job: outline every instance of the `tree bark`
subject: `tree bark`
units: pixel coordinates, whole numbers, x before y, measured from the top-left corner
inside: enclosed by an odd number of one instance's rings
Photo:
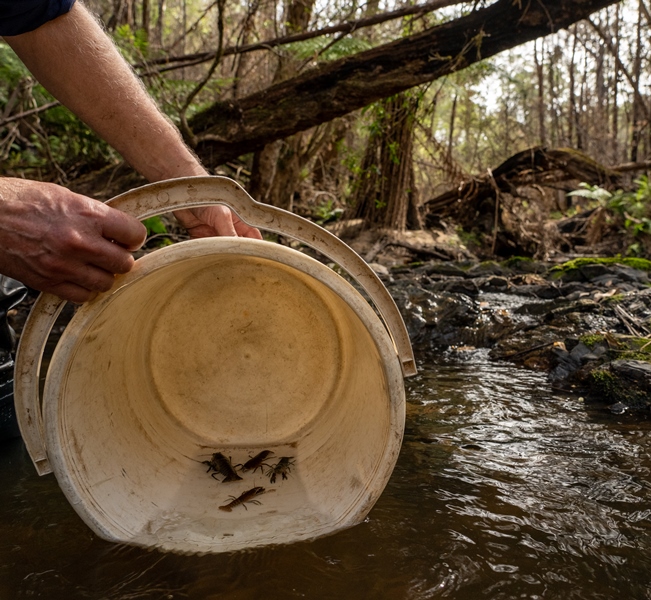
[[[636,30],[636,47],[634,59],[633,80],[634,78],[634,98],[632,110],[632,124],[631,141],[630,162],[637,162],[640,139],[641,135],[642,121],[641,113],[645,105],[641,96],[640,85],[641,75],[642,53],[641,31],[642,25],[641,21],[643,12],[641,8],[642,0],[639,0],[638,19]]]
[[[580,127],[579,120],[580,118],[576,100],[575,89],[575,63],[576,51],[578,40],[577,41],[578,34],[576,26],[572,30],[573,38],[571,60],[569,66],[569,104],[568,127],[568,139],[570,146],[580,142]],[[577,145],[578,150],[582,149],[581,145]]]
[[[618,95],[619,87],[619,67],[617,61],[614,61],[612,81],[613,81],[612,98],[613,105],[612,112],[612,124],[611,129],[612,133],[611,137],[612,141],[612,162],[618,162],[620,157],[618,139],[619,117]],[[616,55],[619,56],[620,46],[620,38],[619,34],[620,22],[620,14],[619,5],[616,5],[615,18],[614,35],[616,40],[615,51]]]
[[[397,230],[405,230],[410,204],[417,202],[417,197],[411,193],[410,186],[414,184],[413,171],[413,148],[414,126],[419,97],[413,94],[403,93],[383,101],[379,107],[375,123],[378,132],[370,134],[364,160],[364,168],[360,174],[354,199],[355,217],[362,218],[367,226],[377,226]]]
[[[546,116],[544,74],[544,58],[545,54],[544,49],[544,41],[541,44],[541,59],[539,60],[538,55],[537,44],[534,45],[533,53],[534,63],[536,71],[537,85],[537,93],[538,103],[537,107],[539,132],[539,143],[544,146],[547,142],[547,137],[545,123]]]
[[[304,133],[298,132],[287,140],[266,145],[254,154],[252,174],[249,190],[253,197],[258,197],[263,193],[267,202],[275,206],[291,211],[300,176],[300,172],[308,159],[303,150]],[[315,0],[290,0],[285,7],[284,22],[287,33],[294,33],[306,30],[310,21]],[[274,82],[280,82],[297,74],[300,68],[300,61],[291,55],[279,54],[278,66],[274,76]],[[271,172],[258,172],[265,167],[271,168]],[[265,188],[259,187],[266,184]]]
[[[327,63],[237,101],[216,103],[193,118],[190,124],[200,140],[196,150],[210,168],[261,147],[268,143],[341,116],[379,100],[461,69],[503,51],[566,27],[604,7],[613,4],[617,0],[552,0],[533,2],[515,2],[511,0],[499,0],[488,7],[447,23],[355,55]]]

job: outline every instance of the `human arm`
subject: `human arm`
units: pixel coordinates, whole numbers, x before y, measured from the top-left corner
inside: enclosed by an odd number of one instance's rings
[[[177,129],[160,111],[111,41],[85,7],[77,2],[69,12],[28,33],[4,38],[43,86],[119,152],[133,167],[150,181],[155,181],[183,176],[206,175],[205,170],[191,151],[183,142]],[[261,233],[239,220],[227,207],[214,206],[207,208],[178,211],[175,216],[194,238],[214,235],[236,235],[259,238]]]

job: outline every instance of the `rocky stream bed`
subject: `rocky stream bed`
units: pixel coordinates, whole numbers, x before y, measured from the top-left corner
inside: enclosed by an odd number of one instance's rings
[[[465,263],[431,262],[389,269],[380,265],[375,267],[400,308],[417,355],[429,351],[462,353],[479,348],[489,348],[491,358],[496,361],[509,361],[523,368],[546,371],[553,387],[584,396],[586,402],[597,403],[617,414],[629,411],[643,418],[651,413],[651,284],[647,261],[636,259],[577,259],[560,265],[515,258],[504,262]]]

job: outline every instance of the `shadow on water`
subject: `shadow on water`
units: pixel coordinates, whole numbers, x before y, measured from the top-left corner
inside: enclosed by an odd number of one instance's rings
[[[313,542],[223,555],[179,556],[108,544],[94,537],[66,502],[53,476],[38,478],[20,441],[0,445],[0,600],[22,598],[75,599],[284,599],[288,598],[469,599],[574,599],[651,598],[651,434],[649,421],[633,421],[588,409],[579,398],[553,393],[544,375],[489,361],[482,351],[443,357],[421,357],[421,374],[407,381],[408,408],[406,433],[399,462],[386,490],[364,523],[347,531]]]

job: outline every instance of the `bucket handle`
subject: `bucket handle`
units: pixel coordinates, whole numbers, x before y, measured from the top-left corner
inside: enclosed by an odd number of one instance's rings
[[[142,220],[168,212],[217,204],[224,204],[233,210],[249,225],[293,238],[320,252],[340,266],[362,286],[379,312],[392,339],[405,376],[415,375],[417,371],[408,333],[395,302],[379,278],[360,256],[332,233],[306,219],[285,210],[255,201],[239,184],[230,178],[218,176],[201,176],[180,178],[153,183],[131,190],[108,200],[106,204]],[[24,443],[40,476],[51,472],[47,456],[39,393],[39,376],[42,357],[48,337],[65,301],[51,294],[42,293],[36,301],[25,324],[20,340],[16,360],[15,388],[16,412]]]

